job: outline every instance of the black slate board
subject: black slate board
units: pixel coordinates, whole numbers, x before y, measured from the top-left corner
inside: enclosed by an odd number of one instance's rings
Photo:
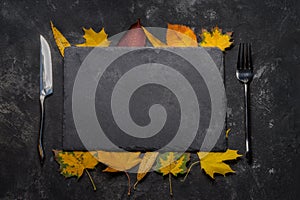
[[[187,78],[191,79],[195,87],[199,87],[199,93],[209,95],[201,82],[198,82],[201,77],[197,77],[194,73],[186,72],[185,66],[189,64],[182,60],[176,58],[176,62],[168,52],[161,49],[146,48],[122,48],[131,50],[135,49],[144,51],[132,56],[135,58],[128,58],[129,56],[114,62],[115,67],[111,67],[111,70],[106,69],[107,73],[103,73],[102,83],[107,85],[103,87],[99,82],[97,87],[97,91],[95,95],[95,104],[96,114],[101,127],[105,133],[105,136],[114,144],[118,147],[127,151],[156,151],[167,145],[178,128],[180,121],[180,110],[179,103],[175,95],[167,89],[154,84],[139,88],[134,93],[135,98],[130,98],[130,113],[135,123],[143,126],[149,123],[148,111],[153,102],[163,105],[168,114],[164,128],[154,136],[144,139],[129,136],[118,128],[110,109],[110,98],[114,85],[122,76],[126,72],[125,67],[129,69],[143,63],[159,63],[164,62],[163,64],[177,68],[179,70],[183,70],[179,73],[186,73]],[[94,48],[86,48],[70,47],[65,50],[64,65],[64,108],[63,131],[63,150],[97,150],[101,149],[111,151],[118,151],[118,149],[111,147],[104,147],[100,142],[95,145],[94,139],[90,137],[87,141],[82,142],[82,138],[78,134],[78,126],[76,130],[72,108],[72,98],[76,76],[86,57],[91,53]],[[201,113],[208,117],[201,119],[197,134],[191,145],[187,148],[184,143],[176,146],[168,147],[167,151],[185,151],[194,152],[198,151],[203,141],[204,137],[203,133],[208,126],[210,115],[210,110],[206,107],[210,107],[211,101],[202,97],[201,104]],[[223,54],[220,50],[213,48],[205,48],[220,71],[222,77],[224,77]],[[226,149],[226,143],[224,131],[226,127],[223,127],[223,131],[212,151],[222,151]],[[111,47],[109,48],[97,48],[103,51],[110,51],[114,52],[121,49],[117,47]],[[183,48],[182,51],[195,51],[195,48]],[[119,70],[120,65],[122,65],[122,70]],[[155,55],[150,56],[154,52]],[[86,92],[82,91],[80,94]],[[199,100],[199,94],[197,95]]]

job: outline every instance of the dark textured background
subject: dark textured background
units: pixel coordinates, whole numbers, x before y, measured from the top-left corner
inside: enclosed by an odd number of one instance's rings
[[[299,199],[299,142],[300,125],[299,100],[300,81],[298,77],[300,72],[300,16],[300,1],[295,0],[285,1],[274,0],[234,1],[173,0],[147,1],[71,1],[18,1],[0,0],[0,110],[0,199],[126,199],[127,181],[124,174],[107,174],[100,172],[105,167],[101,165],[91,173],[99,190],[94,193],[86,174],[78,181],[74,178],[66,180],[58,171],[58,166],[52,157],[51,149],[55,148],[60,149],[62,145],[61,134],[62,102],[62,89],[54,83],[54,95],[47,99],[47,103],[56,107],[46,107],[47,118],[45,125],[45,133],[46,161],[44,167],[40,167],[36,148],[39,123],[39,34],[43,34],[50,43],[54,67],[54,75],[58,81],[62,81],[63,61],[54,42],[49,23],[50,19],[62,31],[72,44],[83,42],[81,27],[92,27],[98,31],[104,26],[108,34],[112,35],[125,30],[139,17],[145,26],[166,27],[167,22],[183,24],[193,27],[198,34],[202,28],[210,28],[217,25],[227,31],[234,31],[235,45],[244,40],[252,42],[254,55],[253,59],[256,75],[251,86],[252,92],[252,121],[254,162],[250,167],[243,158],[231,164],[237,173],[227,177],[217,176],[215,181],[211,180],[201,172],[198,167],[194,167],[186,182],[182,183],[178,180],[173,179],[174,199]],[[226,52],[226,81],[236,82],[232,87],[227,88],[229,121],[232,131],[229,138],[229,147],[244,152],[243,116],[242,85],[237,82],[234,75],[237,47]],[[130,199],[169,199],[168,180],[155,173],[151,173],[138,187],[137,191],[133,192]]]

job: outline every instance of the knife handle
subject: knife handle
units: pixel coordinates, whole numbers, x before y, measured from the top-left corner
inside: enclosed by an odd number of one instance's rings
[[[45,97],[44,95],[40,95],[41,114],[40,117],[40,125],[39,136],[38,145],[38,149],[40,160],[41,165],[43,164],[45,156],[44,152],[43,143],[43,133],[44,117],[44,101]]]

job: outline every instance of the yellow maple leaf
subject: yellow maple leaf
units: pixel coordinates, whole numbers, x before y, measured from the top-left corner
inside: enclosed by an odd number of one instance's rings
[[[196,47],[198,46],[197,42],[197,38],[193,30],[188,27],[183,25],[173,24],[168,24],[168,30],[167,28],[166,38],[167,44],[168,46],[179,47]]]
[[[167,152],[162,154],[158,157],[156,166],[154,168],[156,171],[163,174],[163,176],[169,174],[170,194],[171,195],[173,195],[172,188],[171,178],[171,174],[175,176],[176,176],[179,174],[183,174],[187,172],[186,164],[190,159],[190,153],[182,153],[184,154],[173,152]]]
[[[100,46],[105,47],[109,46],[110,42],[109,40],[108,42],[107,36],[108,36],[105,32],[104,28],[99,32],[98,33],[96,32],[91,28],[87,29],[83,28],[83,30],[85,33],[83,37],[84,39],[85,37],[85,43],[81,44],[77,44],[76,46],[81,47],[93,47]]]
[[[174,175],[175,176],[177,176],[178,172],[182,174],[186,172],[186,162],[190,160],[189,159],[190,154],[186,153],[182,154],[173,152],[166,152],[168,153],[161,154],[161,155],[155,168],[157,169],[157,171],[163,174],[163,176],[168,174],[170,173]]]
[[[232,37],[231,39],[232,32],[227,32],[226,34],[222,34],[222,29],[220,29],[217,27],[216,27],[212,29],[212,33],[209,32],[205,29],[203,29],[201,34],[200,35],[200,36],[202,39],[201,43],[200,41],[200,46],[205,47],[218,47],[220,50],[225,51],[226,48],[230,47],[232,43],[231,41]]]
[[[234,160],[243,155],[237,154],[237,150],[233,150],[227,149],[226,152],[197,152],[198,156],[200,160],[201,169],[203,169],[210,177],[214,179],[214,173],[216,173],[221,174],[225,176],[226,173],[234,173],[235,171],[231,169],[231,167],[227,164],[223,162],[229,160]]]
[[[60,164],[60,168],[61,174],[68,178],[69,177],[75,176],[79,179],[81,177],[84,171],[86,171],[93,185],[94,190],[96,190],[95,184],[94,183],[87,169],[94,169],[98,162],[94,154],[97,152],[79,152],[81,151],[68,152],[53,150],[55,156],[55,160]]]
[[[137,183],[142,180],[152,167],[159,153],[157,152],[146,152],[143,157],[141,163],[140,163],[137,175],[137,180],[134,186],[135,189],[137,184]]]
[[[52,31],[53,35],[54,38],[57,46],[59,50],[61,55],[64,57],[64,49],[71,46],[71,45],[68,41],[58,29],[53,25],[52,21],[50,21]]]

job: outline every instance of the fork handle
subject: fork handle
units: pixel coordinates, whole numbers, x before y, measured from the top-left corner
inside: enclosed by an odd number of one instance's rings
[[[40,160],[41,165],[43,164],[45,156],[44,152],[43,143],[43,133],[44,117],[44,102],[45,96],[43,95],[41,95],[40,98],[41,111],[40,120],[40,125],[39,136],[38,145],[38,149]]]
[[[249,84],[245,83],[244,86],[244,93],[245,111],[245,142],[246,150],[245,154],[248,162],[250,164],[252,161],[251,141],[251,137],[250,124],[250,115],[249,100]]]

